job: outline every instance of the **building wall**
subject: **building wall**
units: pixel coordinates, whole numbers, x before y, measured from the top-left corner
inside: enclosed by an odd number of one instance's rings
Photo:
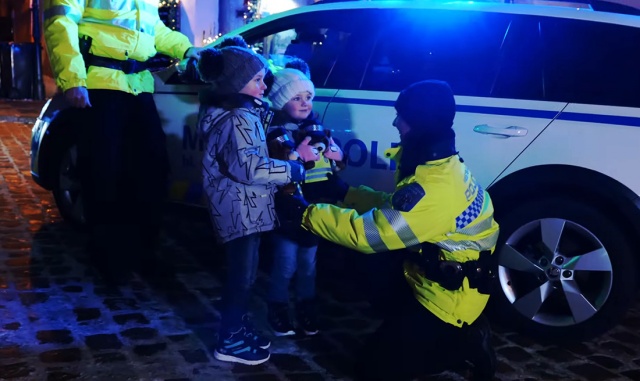
[[[220,11],[219,15],[220,25],[219,31],[223,34],[244,25],[245,21],[242,17],[239,17],[239,12],[241,12],[245,9],[244,0],[220,0]]]
[[[181,32],[185,34],[195,46],[203,46],[203,40],[214,36],[219,33],[220,25],[219,17],[220,11],[220,1],[216,0],[184,0],[180,2],[181,8]],[[222,3],[226,2],[228,0],[223,0]]]

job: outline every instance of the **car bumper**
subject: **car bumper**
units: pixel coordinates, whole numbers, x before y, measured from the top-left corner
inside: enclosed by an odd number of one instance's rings
[[[42,140],[46,133],[50,122],[50,118],[45,117],[46,111],[51,101],[49,99],[45,104],[40,114],[36,120],[32,128],[30,147],[30,169],[32,178],[37,184],[46,189],[50,188],[42,181],[42,177],[40,173],[40,151]]]

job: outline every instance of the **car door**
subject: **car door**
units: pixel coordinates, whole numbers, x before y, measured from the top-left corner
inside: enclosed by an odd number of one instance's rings
[[[562,102],[543,102],[538,99],[543,89],[542,76],[534,61],[537,37],[533,26],[508,14],[449,9],[389,10],[387,17],[388,27],[382,29],[370,54],[360,55],[359,60],[366,60],[366,67],[359,83],[333,84],[339,90],[330,104],[325,117],[325,123],[337,129],[336,134],[349,158],[349,165],[343,175],[355,185],[363,184],[386,190],[393,189],[393,166],[384,155],[384,150],[399,143],[398,132],[391,124],[395,116],[393,105],[399,91],[410,84],[420,80],[435,79],[447,81],[455,92],[458,112],[453,127],[457,135],[457,149],[480,183],[488,187],[512,161],[528,146],[565,106]],[[526,36],[525,47],[520,46]]]

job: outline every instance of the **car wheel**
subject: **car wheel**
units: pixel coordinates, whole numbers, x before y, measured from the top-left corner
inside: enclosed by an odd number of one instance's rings
[[[82,190],[79,179],[77,163],[78,154],[76,145],[72,144],[69,148],[63,151],[57,169],[53,191],[54,198],[59,211],[63,219],[68,222],[77,227],[85,226],[85,222],[82,199]]]
[[[490,314],[499,322],[538,339],[557,343],[591,338],[615,326],[627,310],[636,294],[636,270],[635,259],[619,223],[591,205],[568,198],[554,198],[530,202],[496,216],[501,228],[497,249],[499,257],[499,284],[491,300]]]

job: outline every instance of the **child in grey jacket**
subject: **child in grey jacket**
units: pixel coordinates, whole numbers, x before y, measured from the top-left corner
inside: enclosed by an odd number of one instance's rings
[[[250,289],[256,275],[258,264],[258,251],[261,233],[274,229],[277,225],[277,218],[273,206],[276,187],[302,180],[304,176],[304,168],[296,161],[275,160],[268,156],[265,133],[271,115],[263,98],[266,87],[263,81],[268,70],[266,60],[249,49],[236,46],[230,46],[220,49],[214,48],[203,50],[198,65],[199,78],[212,85],[199,96],[201,104],[198,123],[199,132],[206,143],[203,159],[203,187],[208,198],[210,214],[218,241],[225,247],[228,275],[224,286],[222,318],[218,345],[213,356],[218,360],[254,365],[268,361],[270,341],[255,332],[247,318],[247,308]]]

